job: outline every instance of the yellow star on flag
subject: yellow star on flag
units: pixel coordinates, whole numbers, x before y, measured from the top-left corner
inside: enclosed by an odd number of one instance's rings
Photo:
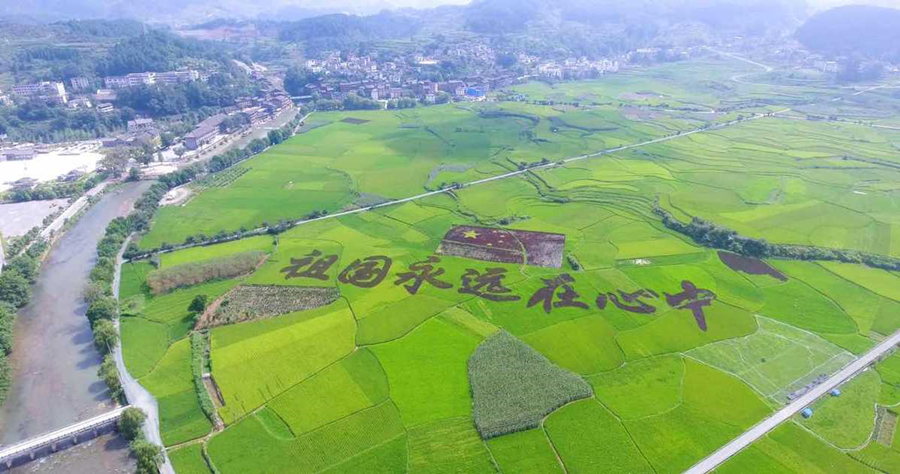
[[[479,234],[475,231],[473,230],[468,231],[464,232],[464,237],[467,238],[473,239],[477,239]]]

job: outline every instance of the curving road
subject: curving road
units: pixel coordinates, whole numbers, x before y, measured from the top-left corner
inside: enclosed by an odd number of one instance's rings
[[[113,352],[119,376],[126,398],[130,404],[143,410],[147,416],[143,429],[148,440],[160,446],[164,447],[160,434],[159,427],[160,426],[158,405],[155,398],[131,376],[125,365],[120,343]],[[119,287],[123,255],[131,239],[130,236],[123,244],[117,258],[116,268],[114,276],[113,287],[114,298],[119,299]],[[169,461],[165,449],[163,448],[163,462],[159,467],[160,474],[176,474]],[[119,330],[119,320],[115,319],[115,326],[118,333]]]
[[[713,470],[743,449],[798,413],[828,392],[848,381],[861,372],[900,343],[900,331],[897,331],[881,343],[851,363],[824,382],[793,402],[773,414],[686,471],[686,474],[702,474]]]

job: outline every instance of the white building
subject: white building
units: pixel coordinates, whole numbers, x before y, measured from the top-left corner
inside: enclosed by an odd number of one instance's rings
[[[122,76],[109,76],[104,78],[104,84],[106,88],[113,89],[120,89],[158,84],[172,85],[186,83],[205,79],[197,70],[184,70],[182,71],[154,72],[133,73]]]
[[[73,89],[73,90],[77,91],[81,90],[85,90],[91,87],[91,82],[88,78],[84,77],[74,77],[70,79],[70,83]]]
[[[46,82],[16,85],[12,87],[12,93],[17,96],[31,98],[35,98],[53,101],[59,103],[65,104],[68,100],[64,84],[60,82]]]
[[[200,74],[195,70],[187,70],[183,71],[175,71],[156,73],[155,82],[168,85],[172,85],[196,81],[200,79]]]

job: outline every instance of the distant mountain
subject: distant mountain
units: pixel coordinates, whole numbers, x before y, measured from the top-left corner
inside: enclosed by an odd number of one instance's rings
[[[900,9],[857,5],[834,8],[814,15],[797,31],[796,36],[799,41],[812,51],[834,56],[845,55],[857,55],[872,58],[900,61]]]
[[[180,25],[196,24],[222,18],[245,19],[293,20],[330,13],[346,13],[364,15],[373,14],[386,9],[411,8],[427,8],[447,4],[466,4],[469,0],[333,0],[326,2],[315,0],[265,0],[261,1],[231,0],[73,0],[30,0],[26,1],[2,0],[3,6],[0,10],[0,18],[18,21],[25,19],[46,22],[73,19],[117,19],[124,18]]]
[[[537,23],[556,20],[593,25],[600,25],[625,22],[636,24],[640,20],[651,24],[702,23],[712,28],[731,29],[752,33],[794,26],[802,20],[808,5],[802,0],[562,0],[476,0],[467,9],[466,16],[469,27],[474,30],[483,32],[502,31],[508,32],[520,30],[530,23]]]
[[[780,35],[792,32],[806,18],[807,4],[802,0],[514,0],[476,0],[464,10],[464,23],[468,30],[490,35],[500,35],[509,41],[542,54],[560,51],[566,54],[601,56],[649,46],[666,47],[706,44],[711,38],[737,35],[748,36]]]

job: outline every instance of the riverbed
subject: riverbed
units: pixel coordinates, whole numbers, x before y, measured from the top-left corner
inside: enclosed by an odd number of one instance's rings
[[[85,214],[54,246],[44,263],[38,280],[34,287],[32,302],[20,311],[15,328],[15,345],[11,358],[13,385],[6,402],[0,409],[0,444],[7,445],[105,413],[114,407],[105,385],[96,374],[101,360],[92,342],[92,334],[85,314],[86,306],[81,295],[96,258],[95,248],[110,221],[129,212],[135,200],[151,185],[150,181],[126,184],[106,195]],[[110,472],[110,463],[130,463],[129,457],[114,453],[125,448],[124,443],[93,443],[98,451],[95,464],[85,460],[80,463],[83,467],[71,472]],[[91,458],[82,448],[78,458]],[[74,456],[64,452],[54,456]]]

